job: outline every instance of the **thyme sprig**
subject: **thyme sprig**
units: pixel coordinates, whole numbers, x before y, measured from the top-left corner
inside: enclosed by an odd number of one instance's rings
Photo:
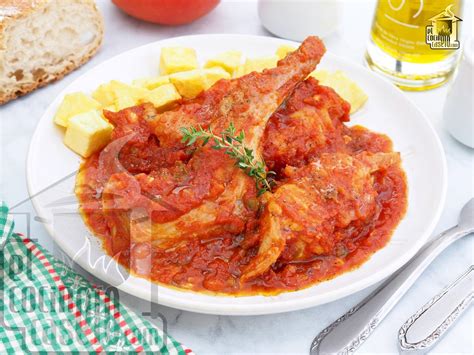
[[[198,128],[192,127],[186,128],[184,127],[180,129],[183,136],[182,142],[190,146],[198,141],[202,141],[202,146],[206,145],[211,141],[213,144],[211,149],[222,150],[236,161],[235,165],[239,168],[245,171],[247,175],[255,179],[259,197],[263,192],[270,191],[275,181],[271,176],[275,174],[273,171],[267,171],[264,161],[256,158],[252,149],[247,148],[244,144],[245,136],[243,131],[237,134],[234,124],[231,122],[228,128],[223,131],[220,135],[215,134],[211,128],[203,129],[200,125]]]

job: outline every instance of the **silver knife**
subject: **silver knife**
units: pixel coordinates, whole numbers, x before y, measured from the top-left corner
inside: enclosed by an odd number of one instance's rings
[[[378,325],[393,308],[422,273],[437,256],[450,245],[461,238],[474,232],[474,198],[472,198],[462,208],[457,226],[452,227],[427,243],[403,268],[398,271],[362,301],[318,334],[311,344],[310,355],[321,354],[351,354],[370,336]]]
[[[436,344],[441,337],[448,331],[459,317],[467,310],[474,300],[474,264],[467,271],[428,302],[406,321],[399,330],[399,346],[402,353],[425,353]]]

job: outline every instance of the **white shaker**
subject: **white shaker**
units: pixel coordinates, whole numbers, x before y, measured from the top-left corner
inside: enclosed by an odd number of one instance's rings
[[[258,11],[261,23],[270,32],[279,37],[297,41],[302,41],[309,35],[316,35],[323,38],[335,31],[340,23],[342,6],[339,0],[259,0],[258,5]]]
[[[464,48],[464,52],[458,68],[457,73],[452,83],[446,99],[443,115],[445,124],[452,136],[462,143],[474,149],[474,114],[473,110],[474,102],[474,72],[473,68],[474,64],[474,38],[471,39],[466,41]]]

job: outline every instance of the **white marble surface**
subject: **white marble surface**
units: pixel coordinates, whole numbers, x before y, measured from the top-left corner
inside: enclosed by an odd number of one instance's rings
[[[208,16],[188,26],[176,27],[161,27],[137,21],[121,13],[108,0],[99,0],[99,6],[105,18],[106,34],[103,46],[98,55],[82,68],[56,83],[0,108],[0,187],[0,198],[13,205],[27,197],[25,174],[25,161],[29,142],[37,122],[48,105],[62,89],[81,74],[102,61],[126,50],[146,43],[174,36],[203,33],[236,33],[270,35],[260,26],[255,1],[226,1]],[[202,315],[159,306],[159,311],[165,316],[170,334],[190,347],[198,354],[225,353],[307,353],[312,339],[321,330],[371,291],[366,290],[329,304],[301,311],[267,316],[237,317]],[[369,340],[360,349],[359,353],[397,353],[396,335],[401,324],[422,305],[445,285],[452,281],[474,262],[474,241],[471,237],[456,243],[443,253],[426,271]],[[456,223],[458,211],[467,200],[474,195],[474,151],[455,141],[444,129],[441,114],[447,86],[427,92],[407,94],[428,116],[439,134],[446,152],[449,170],[448,196],[445,209],[436,229],[438,233]],[[334,53],[361,63],[368,34],[374,6],[374,1],[346,1],[343,22],[338,32],[325,39],[327,46]],[[433,351],[437,353],[474,353],[474,315],[471,308]],[[41,224],[33,221],[31,225],[31,235],[50,250],[54,248],[51,239]],[[472,16],[472,1],[467,0],[464,15],[464,33],[473,33]],[[142,311],[150,307],[134,297],[122,295],[122,300],[136,309]],[[27,203],[17,207],[16,212],[35,214],[31,205]],[[26,233],[26,225],[22,216],[17,216],[17,230]]]

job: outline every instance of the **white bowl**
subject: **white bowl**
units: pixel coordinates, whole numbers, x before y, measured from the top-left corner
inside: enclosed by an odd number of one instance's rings
[[[327,36],[334,32],[338,28],[342,14],[342,8],[340,0],[259,0],[258,5],[258,12],[261,23],[267,30],[279,37],[297,41],[301,41],[309,35],[316,34],[322,38]]]

